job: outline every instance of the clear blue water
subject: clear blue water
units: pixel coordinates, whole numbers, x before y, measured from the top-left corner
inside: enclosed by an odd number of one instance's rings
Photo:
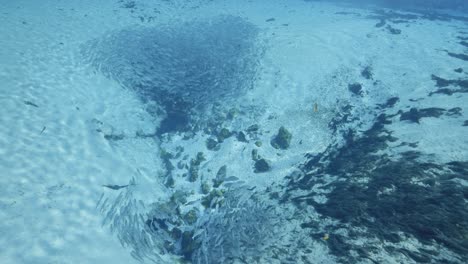
[[[0,156],[0,263],[418,263],[468,263],[468,126],[467,107],[468,81],[468,2],[463,0],[441,1],[334,0],[258,1],[199,0],[185,1],[139,0],[131,1],[0,1]]]

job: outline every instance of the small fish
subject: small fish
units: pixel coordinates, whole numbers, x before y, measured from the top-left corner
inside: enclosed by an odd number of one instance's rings
[[[102,186],[113,190],[117,190],[128,187],[130,185],[102,185]]]
[[[194,204],[202,199],[195,199],[197,200],[193,200],[188,202],[184,204],[185,206]]]
[[[40,107],[39,106],[32,102],[28,101],[24,101],[25,104],[28,105],[36,107]]]
[[[206,231],[204,229],[200,229],[195,232],[194,233],[192,237],[192,239],[196,238],[197,237]]]
[[[316,103],[314,103],[314,108],[313,109],[316,114],[318,111],[318,104]]]
[[[233,187],[231,188],[236,188],[241,186],[246,182],[241,181],[237,181],[235,182],[228,182],[223,184],[224,187],[230,188]]]
[[[236,181],[240,179],[234,176],[231,176],[225,179],[223,180],[227,182],[232,181]]]

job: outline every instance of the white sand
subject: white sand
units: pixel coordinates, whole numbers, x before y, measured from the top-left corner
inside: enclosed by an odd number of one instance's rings
[[[95,1],[77,2],[76,6],[66,5],[56,1],[15,1],[1,4],[0,94],[1,113],[0,118],[0,154],[0,185],[2,189],[0,196],[0,263],[132,263],[136,262],[109,231],[101,227],[102,216],[96,208],[96,203],[102,193],[107,191],[101,184],[127,184],[132,177],[143,178],[137,172],[137,168],[147,174],[158,170],[157,145],[151,140],[131,139],[120,142],[121,146],[114,146],[104,139],[102,134],[96,132],[97,125],[93,119],[101,120],[108,128],[113,126],[117,133],[123,132],[131,134],[138,130],[149,131],[154,130],[153,120],[146,112],[134,95],[124,90],[117,84],[91,72],[80,64],[79,47],[85,41],[124,23],[121,19],[113,18],[112,5],[95,6]],[[24,101],[30,101],[40,107],[25,105]],[[63,7],[64,11],[56,10]]]
[[[136,213],[144,215],[147,206],[155,201],[167,199],[170,193],[162,184],[158,141],[134,137],[137,131],[153,134],[159,121],[147,113],[135,94],[120,87],[118,83],[105,78],[82,63],[80,48],[86,41],[97,38],[110,31],[141,23],[137,15],[121,8],[117,1],[2,1],[0,5],[0,186],[0,263],[138,263],[130,254],[130,248],[122,247],[117,236],[101,225],[104,216],[95,206],[102,193],[112,203],[120,191],[103,188],[103,184],[126,185],[134,177],[133,199],[145,203]],[[205,149],[206,135],[198,134],[187,142],[176,136],[162,144],[169,151],[182,144],[186,153],[192,157],[202,150],[208,161],[201,166],[204,179],[212,178],[220,166],[228,163],[228,173],[262,188],[278,182],[294,170],[294,166],[302,162],[304,154],[322,152],[332,140],[327,124],[337,111],[337,100],[352,102],[362,117],[363,128],[369,125],[372,117],[370,108],[392,96],[400,96],[399,110],[410,103],[407,99],[424,97],[436,89],[429,76],[434,73],[446,78],[456,78],[453,69],[463,66],[468,70],[466,62],[448,57],[442,49],[461,50],[455,40],[457,30],[454,26],[467,28],[464,24],[421,21],[402,28],[403,34],[395,36],[373,26],[377,21],[333,14],[345,10],[368,14],[367,10],[351,10],[323,4],[276,0],[272,1],[218,1],[193,9],[194,4],[169,6],[148,1],[140,13],[151,15],[154,7],[161,11],[154,23],[229,13],[243,16],[260,27],[267,49],[260,80],[254,89],[241,98],[241,102],[260,106],[262,114],[250,124],[260,124],[262,132],[260,154],[272,162],[272,172],[263,174],[254,174],[250,154],[255,145],[241,143],[232,138],[228,139],[216,153]],[[435,154],[438,161],[468,158],[466,130],[457,118],[445,117],[439,119],[425,118],[420,124],[396,123],[390,127],[396,131],[394,136],[403,138],[407,141],[419,141],[421,150]],[[435,95],[417,103],[419,107],[461,107],[466,110],[466,99],[462,96]],[[282,124],[294,134],[291,149],[278,152],[268,142]],[[373,65],[375,78],[382,83],[375,86],[359,77],[360,71],[365,65]],[[347,83],[362,81],[366,95],[362,98],[353,97],[348,91]],[[176,189],[198,189],[199,184],[191,184],[185,179],[176,177]],[[126,134],[125,140],[107,141],[102,134]],[[313,249],[318,258],[327,260],[327,253]],[[249,124],[239,124],[232,130],[245,129]],[[319,111],[315,114],[312,107],[316,102]],[[39,106],[25,105],[26,100]],[[272,22],[264,22],[271,17],[276,19]]]

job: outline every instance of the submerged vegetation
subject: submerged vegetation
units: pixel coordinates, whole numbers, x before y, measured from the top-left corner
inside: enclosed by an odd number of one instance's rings
[[[324,153],[309,158],[302,168],[304,173],[299,177],[291,177],[282,201],[292,200],[301,208],[304,203],[311,206],[325,218],[336,219],[339,223],[326,225],[326,230],[332,230],[328,244],[332,253],[349,262],[367,258],[378,249],[374,244],[362,245],[354,241],[361,239],[376,239],[390,245],[382,249],[391,254],[402,254],[418,262],[425,262],[435,259],[439,261],[450,261],[455,259],[467,261],[468,249],[468,207],[466,201],[468,197],[468,187],[459,182],[468,180],[468,162],[454,162],[446,163],[424,162],[425,155],[416,151],[401,152],[397,157],[377,153],[389,149],[389,143],[398,141],[385,126],[391,124],[391,116],[381,114],[371,128],[360,135],[350,130],[345,136],[346,142],[343,146],[329,149]],[[412,238],[417,239],[421,244],[416,251],[409,251],[397,243]],[[303,228],[310,231],[312,236],[321,235],[316,222],[302,223]],[[443,246],[455,255],[449,256],[428,250],[434,243]],[[316,197],[322,192],[326,192],[326,202],[317,202]],[[416,122],[421,117],[409,118],[403,112],[401,120],[410,119]],[[323,186],[321,192],[311,191],[315,185]],[[340,232],[344,227],[350,229],[347,235]],[[330,177],[337,177],[334,182],[326,182]],[[352,253],[357,251],[357,256]]]

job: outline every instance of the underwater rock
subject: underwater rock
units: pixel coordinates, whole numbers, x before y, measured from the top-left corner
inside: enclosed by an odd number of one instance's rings
[[[175,184],[175,182],[173,176],[170,174],[169,174],[166,180],[165,185],[166,187],[173,188]]]
[[[251,153],[252,160],[255,161],[259,160],[260,158],[259,153],[258,155],[258,151],[257,149],[253,149]]]
[[[349,84],[348,86],[348,90],[352,92],[353,94],[357,95],[362,96],[362,85],[359,83],[352,83],[354,84]]]
[[[269,162],[265,159],[263,158],[261,158],[257,160],[254,165],[254,171],[255,173],[259,173],[268,172],[269,171],[271,167]]]
[[[189,169],[188,177],[189,176],[188,180],[191,182],[195,182],[198,179],[199,175],[199,167],[195,165],[191,165],[191,166]]]
[[[198,166],[199,165],[204,161],[206,161],[206,159],[203,153],[204,152],[198,152],[196,157],[194,161],[193,160],[193,164]]]
[[[246,130],[246,132],[250,134],[250,133],[254,133],[258,132],[259,128],[260,128],[258,124],[256,124],[249,126]]]
[[[239,110],[236,108],[232,108],[227,112],[226,117],[226,119],[229,120],[233,120],[236,115],[238,114]]]
[[[213,151],[219,150],[219,146],[218,142],[214,139],[212,138],[208,138],[206,141],[206,146],[208,150],[212,150]]]
[[[204,194],[208,194],[210,192],[211,188],[211,187],[208,182],[202,182],[201,189],[202,193]]]
[[[177,167],[178,169],[182,169],[186,168],[187,165],[186,164],[183,160],[181,160],[177,163]]]
[[[182,232],[179,228],[175,227],[171,230],[171,237],[176,241],[177,241],[181,238],[182,234]]]
[[[237,137],[236,137],[238,141],[243,142],[248,142],[246,136],[244,132],[241,131],[237,133]]]
[[[217,135],[217,139],[219,143],[221,143],[226,139],[232,136],[233,133],[231,132],[226,128],[222,128]]]
[[[366,66],[361,72],[361,76],[362,76],[366,79],[370,80],[373,79],[372,67],[370,66]]]
[[[172,195],[170,199],[171,202],[175,204],[183,204],[187,203],[187,198],[188,194],[185,192],[180,190],[176,190]]]
[[[455,71],[453,72],[462,73],[463,71],[463,69],[462,68],[458,68],[453,70]]]
[[[135,1],[126,1],[122,6],[122,8],[131,9],[135,8],[136,6],[136,5]]]
[[[184,215],[184,219],[187,223],[191,225],[192,224],[196,222],[197,218],[197,211],[194,209],[191,210]]]
[[[199,167],[202,162],[206,160],[204,156],[203,152],[198,152],[196,158],[191,160],[190,162],[189,173],[189,181],[193,182],[197,180],[199,175]]]
[[[282,125],[278,131],[278,134],[271,140],[271,144],[274,148],[279,149],[284,149],[282,150],[289,148],[292,137],[292,134],[283,126]]]

